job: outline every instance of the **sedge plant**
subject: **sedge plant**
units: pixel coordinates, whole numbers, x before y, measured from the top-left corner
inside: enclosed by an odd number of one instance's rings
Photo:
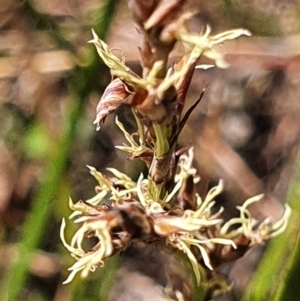
[[[138,159],[144,161],[148,171],[147,177],[141,174],[137,181],[132,180],[128,175],[116,169],[108,168],[105,174],[88,165],[90,173],[97,180],[96,193],[93,198],[76,202],[69,200],[70,207],[73,211],[70,217],[79,227],[70,242],[65,241],[64,232],[67,223],[64,218],[61,228],[61,238],[64,245],[75,259],[75,263],[69,268],[70,273],[64,283],[70,283],[77,274],[85,277],[105,264],[105,260],[133,246],[143,247],[151,244],[162,248],[167,247],[181,252],[190,263],[195,285],[198,286],[208,279],[204,274],[217,268],[214,262],[223,263],[232,260],[231,252],[240,255],[255,244],[260,244],[284,231],[290,214],[290,209],[287,205],[282,219],[273,224],[268,220],[258,223],[252,216],[248,208],[250,204],[261,201],[262,195],[254,196],[238,208],[240,216],[225,222],[222,218],[222,208],[218,211],[214,210],[215,198],[222,193],[224,183],[221,178],[218,185],[210,189],[202,199],[194,188],[200,178],[193,166],[194,147],[178,147],[178,138],[190,115],[202,99],[205,92],[205,86],[199,96],[192,104],[187,99],[187,94],[195,68],[207,69],[212,66],[225,69],[228,65],[215,46],[225,41],[251,34],[245,29],[235,29],[212,35],[210,27],[198,32],[191,32],[188,25],[194,12],[184,10],[185,0],[162,1],[141,1],[129,0],[128,4],[141,37],[140,59],[143,72],[139,76],[126,65],[126,60],[115,55],[113,50],[92,31],[93,38],[90,42],[96,47],[98,54],[111,71],[111,81],[104,92],[97,107],[95,124],[98,131],[106,118],[118,108],[126,105],[130,107],[136,124],[136,132],[130,133],[119,120],[115,118],[116,127],[122,130],[126,143],[115,147],[127,153],[130,160]],[[176,289],[169,282],[172,292],[164,300],[192,300],[191,295]],[[169,65],[169,55],[178,42],[184,50],[181,57],[173,65]],[[198,64],[199,59],[204,56],[214,62],[211,66]],[[94,243],[92,247],[86,248],[84,243],[87,239]],[[241,248],[243,252],[235,252]]]

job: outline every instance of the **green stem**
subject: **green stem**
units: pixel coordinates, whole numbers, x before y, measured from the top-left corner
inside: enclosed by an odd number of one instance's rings
[[[167,128],[165,125],[155,124],[153,124],[153,128],[155,133],[156,141],[156,147],[155,156],[159,158],[166,154],[169,150],[169,148]]]

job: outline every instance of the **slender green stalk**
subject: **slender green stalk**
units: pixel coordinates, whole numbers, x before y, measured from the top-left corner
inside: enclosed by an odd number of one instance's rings
[[[166,154],[169,150],[168,136],[167,135],[165,126],[153,123],[153,128],[155,133],[156,139],[156,157],[160,158],[161,157]]]
[[[299,278],[300,270],[300,233],[298,225],[299,225],[300,218],[299,213],[295,219],[291,219],[290,223],[297,226],[293,228],[293,234],[290,241],[288,250],[291,251],[286,269],[286,272],[284,276],[283,280],[280,285],[275,298],[274,301],[278,301],[295,300],[299,298],[300,294]],[[290,233],[286,233],[287,236]]]
[[[74,95],[74,99],[67,122],[67,126],[61,142],[57,143],[56,149],[59,149],[53,157],[48,160],[49,162],[45,173],[45,177],[40,186],[33,201],[32,208],[25,223],[21,240],[17,247],[17,257],[11,269],[6,283],[7,287],[3,289],[7,294],[7,301],[13,301],[17,300],[25,281],[28,273],[28,268],[34,251],[38,248],[44,233],[54,200],[57,194],[57,190],[65,172],[66,166],[72,147],[73,142],[76,136],[78,123],[83,114],[86,103],[86,99],[90,92],[93,84],[93,76],[97,68],[96,59],[96,51],[90,65],[83,68],[78,67],[74,70],[73,83],[70,85]],[[98,32],[103,39],[107,32],[114,10],[117,0],[107,0],[105,4],[101,7],[102,17],[97,29]]]

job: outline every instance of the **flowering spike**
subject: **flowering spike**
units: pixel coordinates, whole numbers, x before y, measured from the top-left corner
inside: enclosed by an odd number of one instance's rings
[[[214,46],[242,35],[251,35],[248,31],[241,29],[227,31],[213,36],[208,25],[204,34],[190,33],[184,23],[194,14],[190,11],[174,19],[184,0],[158,1],[153,1],[147,6],[145,1],[129,1],[144,41],[139,49],[142,57],[143,76],[138,76],[126,66],[124,60],[117,57],[104,41],[99,39],[96,33],[92,30],[93,39],[89,42],[94,44],[100,57],[111,70],[112,80],[105,90],[97,106],[95,123],[99,131],[107,116],[124,104],[130,105],[137,125],[137,133],[129,133],[116,116],[115,122],[124,135],[127,144],[116,147],[129,153],[129,158],[141,158],[149,169],[147,179],[141,174],[136,182],[125,174],[113,168],[107,169],[113,176],[107,176],[88,165],[90,172],[98,182],[95,196],[87,200],[80,200],[74,204],[69,198],[69,206],[74,211],[70,216],[78,227],[69,245],[63,235],[67,222],[63,219],[60,231],[61,241],[76,261],[69,269],[70,273],[65,283],[70,283],[78,272],[83,277],[103,266],[106,259],[124,250],[129,246],[162,242],[185,253],[192,266],[197,284],[201,281],[201,262],[205,269],[211,271],[216,265],[214,258],[218,262],[226,262],[228,250],[239,249],[239,241],[243,240],[242,249],[277,235],[285,229],[291,212],[288,206],[282,219],[272,225],[268,219],[259,224],[253,219],[248,206],[261,200],[262,195],[251,198],[238,208],[240,216],[224,223],[221,215],[223,208],[215,210],[215,198],[223,191],[224,183],[221,179],[217,186],[210,189],[203,201],[195,191],[195,185],[200,179],[193,165],[194,148],[177,149],[178,137],[189,117],[204,95],[205,87],[198,99],[188,109],[184,108],[187,93],[195,69],[208,69],[215,65],[197,65],[198,60],[203,55],[212,59],[217,67],[226,67],[227,63]],[[168,57],[177,40],[184,44],[184,53],[178,63],[168,68],[167,63]],[[183,299],[180,291],[176,295]],[[200,256],[202,261],[197,261]]]

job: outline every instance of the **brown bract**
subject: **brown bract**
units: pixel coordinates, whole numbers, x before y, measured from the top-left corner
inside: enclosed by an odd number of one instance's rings
[[[130,90],[130,87],[119,78],[116,78],[108,85],[103,94],[97,106],[96,111],[96,118],[94,122],[97,126],[97,130],[99,130],[101,124],[105,122],[106,117],[118,108],[122,104],[128,102],[134,91]]]

